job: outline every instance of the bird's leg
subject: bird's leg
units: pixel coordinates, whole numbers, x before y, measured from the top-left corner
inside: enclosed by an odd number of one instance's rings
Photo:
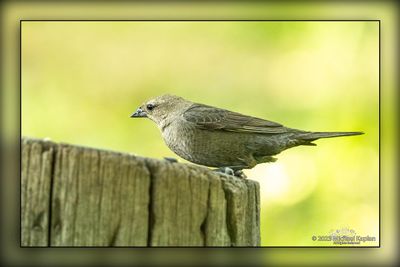
[[[237,170],[235,171],[234,172],[234,176],[244,179],[248,178],[247,177],[242,170]]]
[[[173,163],[177,163],[179,161],[177,159],[170,157],[165,157],[163,158],[169,162]]]
[[[228,168],[232,169],[234,172],[234,176],[244,179],[247,178],[247,177],[242,170],[245,168],[248,168],[248,166],[229,166]]]
[[[225,174],[234,176],[234,170],[228,167],[220,167],[220,168],[213,170],[216,172],[224,173]]]
[[[244,166],[230,166],[228,167],[221,167],[215,170],[216,172],[220,172],[225,174],[235,176],[244,179],[248,177],[243,173],[242,169],[246,167]]]

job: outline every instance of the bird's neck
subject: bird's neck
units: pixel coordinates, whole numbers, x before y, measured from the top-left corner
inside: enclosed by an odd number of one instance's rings
[[[158,126],[160,127],[158,128],[162,131],[160,132],[164,132],[164,130],[165,130],[171,125],[172,121],[173,120],[164,119],[166,120],[161,121]]]

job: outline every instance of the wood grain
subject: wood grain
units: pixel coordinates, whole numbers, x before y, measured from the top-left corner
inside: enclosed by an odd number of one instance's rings
[[[259,187],[258,182],[216,173],[204,167],[134,156],[129,154],[46,141],[37,139],[23,138],[22,144],[21,211],[21,246],[256,246],[260,246],[259,217]]]

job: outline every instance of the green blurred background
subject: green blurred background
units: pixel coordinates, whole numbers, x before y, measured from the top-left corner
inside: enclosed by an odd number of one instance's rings
[[[276,163],[262,164],[246,172],[249,178],[259,181],[261,188],[261,237],[263,246],[331,246],[331,242],[315,242],[311,236],[328,235],[337,230],[353,229],[358,235],[376,237],[376,242],[361,243],[368,246],[378,245],[379,238],[378,181],[378,160],[379,26],[377,22],[34,22],[24,21],[22,25],[22,74],[22,136],[46,138],[56,141],[126,152],[148,157],[177,157],[165,145],[156,126],[150,120],[134,120],[129,118],[130,114],[147,99],[166,93],[178,95],[196,102],[204,103],[279,122],[289,127],[317,131],[364,131],[366,135],[317,141],[318,147],[297,147],[281,153]]]

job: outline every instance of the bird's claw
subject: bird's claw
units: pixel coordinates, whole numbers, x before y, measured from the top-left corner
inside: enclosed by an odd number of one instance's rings
[[[222,167],[217,169],[214,171],[218,172],[233,176],[238,177],[244,179],[248,177],[243,173],[243,171],[241,170],[233,170],[232,168],[228,167]]]
[[[216,172],[223,173],[225,174],[234,176],[234,172],[231,168],[227,167],[221,167],[217,169],[215,169]]]
[[[237,170],[235,171],[234,172],[234,176],[244,179],[248,178],[247,177],[242,170]]]

